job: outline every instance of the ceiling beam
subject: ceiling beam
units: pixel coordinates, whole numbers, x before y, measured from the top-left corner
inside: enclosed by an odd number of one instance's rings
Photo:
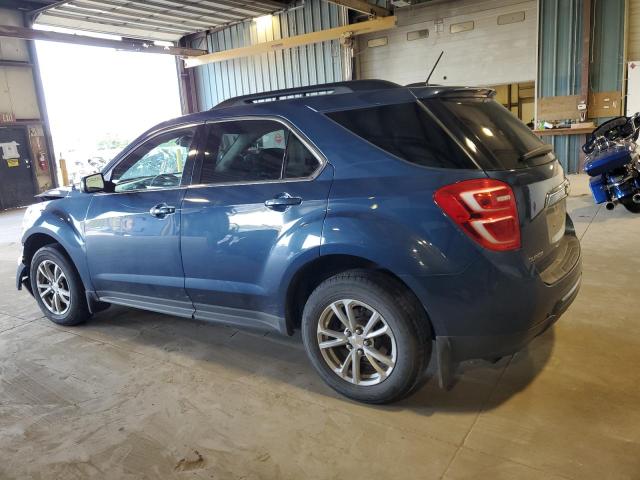
[[[0,37],[20,38],[26,40],[40,40],[91,46],[103,47],[126,51],[165,54],[177,56],[187,56],[190,58],[197,58],[197,56],[207,54],[205,50],[180,47],[164,47],[141,41],[124,41],[98,38],[86,36],[41,30],[36,30],[28,28],[5,25],[0,25]]]
[[[202,26],[189,23],[185,21],[151,18],[147,16],[135,16],[114,12],[101,12],[96,9],[84,8],[69,5],[49,11],[46,15],[59,16],[65,16],[68,18],[99,23],[109,23],[122,26],[131,25],[151,30],[157,28],[165,31],[181,33],[185,32],[192,33],[206,28]]]
[[[64,12],[72,11],[75,13],[86,15],[93,17],[105,17],[124,21],[133,18],[155,21],[164,24],[179,24],[185,26],[191,25],[196,28],[205,28],[209,27],[213,24],[194,17],[186,17],[178,15],[172,16],[136,9],[125,10],[120,8],[115,8],[108,4],[102,2],[100,6],[95,4],[80,1],[76,1],[73,5],[74,9],[66,8],[57,10]]]
[[[374,16],[385,17],[391,15],[392,13],[390,10],[379,6],[368,3],[366,0],[328,0],[328,2],[345,7],[352,10]]]
[[[109,0],[84,0],[80,1],[76,1],[75,5],[81,6],[100,5],[106,10],[128,11],[143,15],[147,15],[151,18],[156,17],[190,20],[208,24],[210,26],[233,22],[246,18],[239,14],[228,14],[216,11],[214,14],[205,14],[201,12],[193,13],[192,11],[182,8],[178,11],[173,11],[165,5],[159,4],[152,2],[140,2],[128,1],[124,4]]]
[[[3,8],[22,11],[27,12],[34,10],[42,6],[43,5],[34,1],[24,0],[3,0],[0,6]]]
[[[184,65],[188,68],[206,64],[267,53],[284,49],[290,48],[357,35],[395,28],[396,22],[395,15],[329,29],[299,35],[243,47],[232,49],[186,58]]]
[[[37,19],[37,15],[38,16],[42,13],[53,8],[60,6],[66,3],[70,0],[59,0],[48,5],[42,6],[33,10],[29,12],[33,19]]]
[[[221,15],[234,17],[234,20],[241,19],[239,20],[245,19],[247,15],[229,8],[222,9],[204,6],[193,2],[183,3],[179,8],[180,12],[203,16],[209,18]],[[165,8],[169,13],[173,12],[173,7],[156,1],[148,0],[131,0],[126,3],[137,5],[142,5],[159,8]]]
[[[215,0],[211,1],[203,0],[169,0],[181,5],[172,8],[181,9],[185,7],[197,8],[206,11],[218,10],[223,11],[232,10],[235,12],[248,16],[268,14],[283,8],[283,5],[271,2],[257,1],[249,0],[245,1],[225,0]],[[226,7],[224,10],[219,7]]]

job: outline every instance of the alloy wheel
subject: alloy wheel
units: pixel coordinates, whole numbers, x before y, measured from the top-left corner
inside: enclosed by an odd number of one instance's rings
[[[396,364],[397,351],[395,338],[389,325],[378,311],[363,302],[351,299],[345,299],[332,302],[323,312],[318,322],[317,333],[318,346],[324,360],[334,373],[344,380],[356,385],[367,386],[376,385],[384,381],[392,372]]]
[[[38,294],[46,308],[52,313],[56,315],[64,315],[70,309],[71,296],[68,281],[61,267],[51,260],[45,260],[38,265],[37,272],[36,282]]]

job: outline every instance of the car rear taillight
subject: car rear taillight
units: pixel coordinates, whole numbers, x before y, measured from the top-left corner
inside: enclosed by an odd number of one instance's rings
[[[521,242],[517,208],[513,191],[509,185],[501,181],[490,179],[473,179],[445,186],[437,190],[434,195],[434,199],[437,205],[457,224],[470,236],[482,246],[490,250],[501,251],[519,249]]]

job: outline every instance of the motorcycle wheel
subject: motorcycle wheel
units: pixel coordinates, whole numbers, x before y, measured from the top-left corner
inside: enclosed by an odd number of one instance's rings
[[[622,201],[621,202],[626,209],[630,212],[638,214],[640,213],[640,204],[636,203],[630,198],[624,198],[620,200]]]

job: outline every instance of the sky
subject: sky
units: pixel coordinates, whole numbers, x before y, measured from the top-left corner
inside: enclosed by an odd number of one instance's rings
[[[37,41],[37,48],[46,102],[56,156],[70,157],[91,155],[100,141],[113,138],[131,141],[147,129],[160,122],[181,115],[175,57],[170,55],[128,52],[106,48]]]

